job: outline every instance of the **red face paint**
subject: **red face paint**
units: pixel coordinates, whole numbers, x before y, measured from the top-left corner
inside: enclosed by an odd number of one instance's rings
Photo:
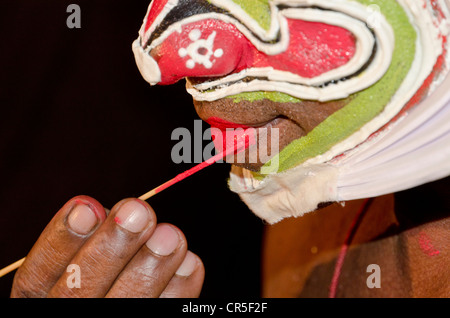
[[[145,31],[149,31],[148,30],[153,23],[161,13],[168,2],[168,0],[161,0],[159,1],[154,1],[151,3],[151,7],[149,12],[148,15],[146,24],[145,29]]]
[[[246,129],[250,127],[242,124],[233,123],[217,117],[211,117],[207,119],[206,122],[211,125],[211,127],[217,128],[221,130],[231,129],[235,129],[239,128]]]
[[[207,123],[211,125],[212,130],[211,132],[212,136],[217,152],[229,152],[229,150],[236,148],[242,141],[247,149],[250,144],[254,144],[256,135],[256,130],[248,126],[241,124],[233,123],[217,117],[211,117],[206,120]]]
[[[288,49],[279,54],[269,55],[259,51],[234,25],[217,20],[207,19],[183,25],[180,32],[174,32],[150,53],[157,62],[162,74],[160,85],[167,85],[172,84],[185,77],[218,77],[240,72],[245,69],[260,68],[271,68],[275,70],[287,72],[306,78],[314,78],[348,63],[356,53],[356,40],[352,33],[343,28],[322,23],[297,20],[287,20],[291,36]]]

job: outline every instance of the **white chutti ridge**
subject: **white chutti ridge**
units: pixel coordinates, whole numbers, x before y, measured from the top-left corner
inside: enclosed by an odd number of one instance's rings
[[[418,34],[416,45],[417,52],[408,76],[383,112],[357,132],[322,155],[312,158],[300,166],[279,174],[267,176],[263,181],[256,180],[248,170],[233,167],[229,184],[231,189],[239,194],[253,212],[271,224],[292,216],[296,217],[316,209],[319,203],[333,201],[337,202],[378,196],[415,187],[450,175],[450,94],[449,55],[445,56],[444,70],[430,86],[429,92],[422,102],[406,112],[400,119],[376,135],[372,135],[390,121],[414,95],[431,73],[438,57],[443,53],[443,43],[442,35],[449,36],[449,0],[437,0],[445,19],[440,20],[431,10],[432,6],[429,0],[398,0],[408,14]],[[341,1],[329,1],[334,4]],[[425,3],[428,10],[424,10]]]
[[[197,85],[192,85],[188,79],[187,90],[197,101],[212,101],[245,92],[260,91],[278,91],[301,99],[314,100],[323,102],[347,97],[370,86],[379,80],[389,68],[395,43],[393,31],[389,23],[380,15],[377,28],[371,29],[367,28],[365,21],[369,20],[373,13],[364,6],[358,3],[348,2],[338,2],[334,4],[335,11],[325,11],[320,9],[306,8],[294,8],[279,10],[277,17],[281,30],[281,42],[284,43],[289,37],[287,19],[298,19],[313,22],[321,22],[345,28],[352,32],[356,39],[356,54],[349,63],[312,79],[306,78],[267,68],[253,68],[247,69],[237,74],[232,74],[215,81],[207,81]],[[287,43],[282,45],[270,46],[259,48],[263,43],[251,35],[249,38],[256,47],[267,54],[279,53],[287,48]],[[364,66],[370,60],[374,46],[374,34],[376,38],[377,50],[375,56],[366,70],[358,76],[328,85],[320,86],[333,80],[341,79],[353,74]],[[247,77],[254,77],[267,78],[267,80],[253,80],[249,82],[238,81]],[[322,5],[323,1],[314,1],[314,5]],[[288,4],[293,5],[302,1],[293,1]],[[179,22],[186,23],[187,19]]]

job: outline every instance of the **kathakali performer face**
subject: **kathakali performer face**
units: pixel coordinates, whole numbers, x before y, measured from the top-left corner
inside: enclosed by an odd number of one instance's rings
[[[221,129],[242,127],[279,128],[279,153],[270,155],[277,160],[277,174],[302,165],[319,165],[335,162],[374,136],[380,135],[408,110],[427,96],[433,83],[441,79],[447,62],[446,39],[448,11],[445,0],[350,0],[346,1],[322,0],[152,0],[138,38],[133,45],[136,60],[143,77],[151,84],[170,85],[186,77],[188,91],[193,97],[195,107],[200,117],[214,127]],[[271,163],[258,161],[243,164],[241,169],[260,181],[264,176],[260,167]]]

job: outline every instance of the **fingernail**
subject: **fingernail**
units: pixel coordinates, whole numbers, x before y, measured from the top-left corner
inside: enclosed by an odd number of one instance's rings
[[[176,248],[178,247],[179,243],[179,237],[177,232],[169,225],[162,224],[158,226],[152,236],[147,242],[146,245],[156,254],[163,256],[167,256],[173,253]]]
[[[123,228],[133,233],[138,233],[143,231],[148,225],[150,221],[150,213],[143,205],[136,201],[129,201],[121,206],[114,219],[117,224]]]
[[[197,260],[195,256],[192,252],[188,251],[186,255],[184,260],[176,272],[177,275],[187,277],[191,275],[195,269],[197,265]]]
[[[77,204],[70,213],[67,220],[69,227],[75,232],[81,235],[86,235],[94,228],[98,221],[96,214],[87,205],[81,204]]]

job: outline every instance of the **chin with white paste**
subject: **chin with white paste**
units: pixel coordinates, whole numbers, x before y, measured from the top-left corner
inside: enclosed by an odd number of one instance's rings
[[[406,189],[447,176],[450,172],[450,130],[448,123],[450,119],[449,93],[450,80],[447,76],[449,65],[447,38],[449,30],[449,1],[445,0],[338,0],[269,0],[263,1],[235,0],[153,0],[150,5],[138,38],[133,44],[137,64],[144,78],[151,84],[169,85],[186,78],[188,91],[193,97],[199,117],[221,129],[241,127],[278,128],[280,132],[279,153],[272,153],[269,161],[232,165],[229,183],[230,189],[238,194],[254,213],[271,224],[288,217],[297,217],[314,210],[323,202],[337,202],[376,196]]]

